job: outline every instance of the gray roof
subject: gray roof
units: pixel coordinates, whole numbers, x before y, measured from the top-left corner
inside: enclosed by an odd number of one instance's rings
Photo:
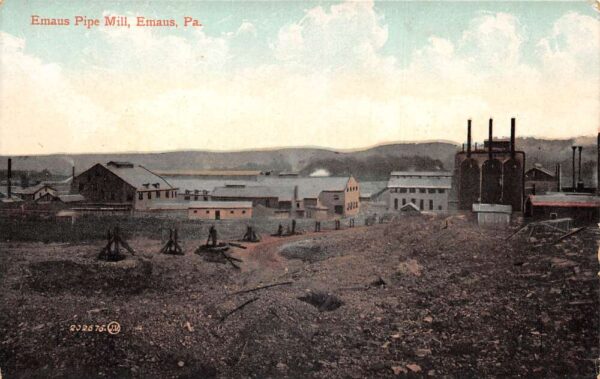
[[[275,190],[275,188],[267,186],[227,186],[223,187],[218,187],[214,189],[211,195],[214,197],[227,197],[236,198],[240,197],[249,198],[270,198],[274,197],[279,198],[280,192]]]
[[[148,190],[167,189],[177,189],[168,182],[165,179],[140,165],[130,167],[126,166],[102,165],[107,169],[135,188],[140,191]],[[158,187],[154,186],[158,183]]]
[[[300,199],[309,198],[317,198],[322,191],[344,191],[348,182],[351,177],[273,177],[267,176],[259,178],[259,182],[267,186],[283,188],[291,188],[293,193],[293,188],[298,185],[298,195]]]
[[[65,203],[76,202],[85,201],[85,197],[83,195],[77,194],[67,194],[63,195],[58,195],[59,200]]]
[[[438,188],[451,189],[452,176],[440,175],[436,176],[430,175],[413,175],[409,176],[391,176],[386,187],[391,188]]]
[[[385,181],[373,181],[369,182],[360,182],[360,196],[363,197],[369,197],[380,192],[381,191],[387,188],[387,182]]]
[[[418,177],[428,177],[432,176],[433,177],[446,176],[451,177],[453,173],[446,171],[395,171],[391,172],[390,176],[404,176],[409,177],[407,176]]]

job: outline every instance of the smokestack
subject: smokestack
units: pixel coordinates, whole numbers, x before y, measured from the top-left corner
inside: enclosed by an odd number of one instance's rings
[[[12,159],[10,158],[8,158],[7,169],[7,194],[8,198],[11,198],[12,196],[12,185],[11,181],[12,177]]]
[[[557,163],[556,166],[556,173],[557,187],[557,191],[560,192],[561,192],[561,167],[560,163]]]
[[[511,118],[511,129],[510,144],[511,154],[511,158],[514,158],[515,156],[515,136],[516,122],[515,118]]]
[[[577,147],[576,146],[572,146],[572,188],[574,193],[576,189],[575,172],[575,156]]]
[[[468,122],[467,148],[467,157],[470,158],[471,156],[471,137],[472,139],[471,132],[471,119],[469,119]]]
[[[488,147],[488,151],[490,161],[493,157],[492,152],[493,132],[493,121],[490,117],[489,122],[489,130]]]
[[[582,181],[581,176],[581,164],[582,150],[582,146],[578,146],[579,155],[579,159],[578,163],[579,167],[578,168],[578,183],[580,183]]]

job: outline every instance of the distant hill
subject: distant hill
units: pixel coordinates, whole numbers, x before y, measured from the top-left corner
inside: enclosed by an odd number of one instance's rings
[[[340,152],[321,148],[287,148],[267,150],[228,152],[184,151],[157,153],[74,154],[61,154],[13,157],[13,169],[39,171],[46,169],[57,175],[69,175],[73,164],[79,173],[98,162],[107,162],[111,160],[121,160],[130,161],[158,171],[227,169],[254,170],[297,171],[307,175],[320,170],[336,175],[351,173],[362,180],[386,180],[390,170],[453,170],[454,155],[460,147],[451,143],[443,142],[427,142],[425,143],[401,143],[389,144],[361,150]],[[571,146],[575,144],[584,146],[582,157],[582,173],[587,182],[595,181],[596,153],[596,139],[592,137],[582,137],[577,139],[559,140],[550,140],[531,138],[518,138],[516,142],[518,150],[526,151],[526,168],[538,163],[553,171],[555,163],[561,163],[564,177],[569,177],[571,172]],[[0,156],[0,176],[5,176],[7,156]]]

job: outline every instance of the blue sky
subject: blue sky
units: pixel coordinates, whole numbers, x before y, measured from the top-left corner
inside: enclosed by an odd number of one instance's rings
[[[599,14],[591,2],[424,2],[418,1],[354,2],[228,1],[206,2],[176,1],[8,1],[0,7],[0,28],[2,47],[0,70],[0,125],[20,125],[0,128],[0,153],[28,153],[196,149],[227,150],[306,145],[348,149],[401,140],[449,140],[461,142],[467,118],[473,118],[476,126],[493,116],[502,125],[517,116],[519,134],[555,138],[594,134],[598,129],[600,106]],[[181,24],[184,15],[200,19],[203,28],[135,28],[127,29],[30,26],[31,16],[72,19],[77,15],[103,19],[103,14],[123,15],[176,20]],[[24,139],[36,141],[28,146],[19,143]]]

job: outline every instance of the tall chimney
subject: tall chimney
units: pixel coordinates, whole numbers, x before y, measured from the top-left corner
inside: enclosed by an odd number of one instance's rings
[[[489,122],[489,130],[488,147],[488,151],[489,159],[491,160],[493,157],[492,153],[493,133],[493,121],[490,117]]]
[[[12,159],[10,158],[8,158],[7,169],[7,194],[8,198],[11,198],[12,196],[12,185],[11,181],[12,177]]]
[[[582,150],[582,146],[578,146],[579,155],[578,168],[578,183],[580,183],[582,181],[581,176],[581,166]]]
[[[574,193],[576,189],[575,172],[575,156],[577,147],[576,146],[572,146],[572,189]]]
[[[557,163],[556,166],[556,174],[557,188],[557,192],[561,192],[561,167],[560,163]]]
[[[511,158],[514,158],[515,156],[515,136],[516,122],[515,118],[511,118],[511,127],[510,146]]]
[[[472,139],[471,132],[471,119],[469,119],[468,122],[467,148],[467,157],[470,158],[471,156],[471,137]]]

